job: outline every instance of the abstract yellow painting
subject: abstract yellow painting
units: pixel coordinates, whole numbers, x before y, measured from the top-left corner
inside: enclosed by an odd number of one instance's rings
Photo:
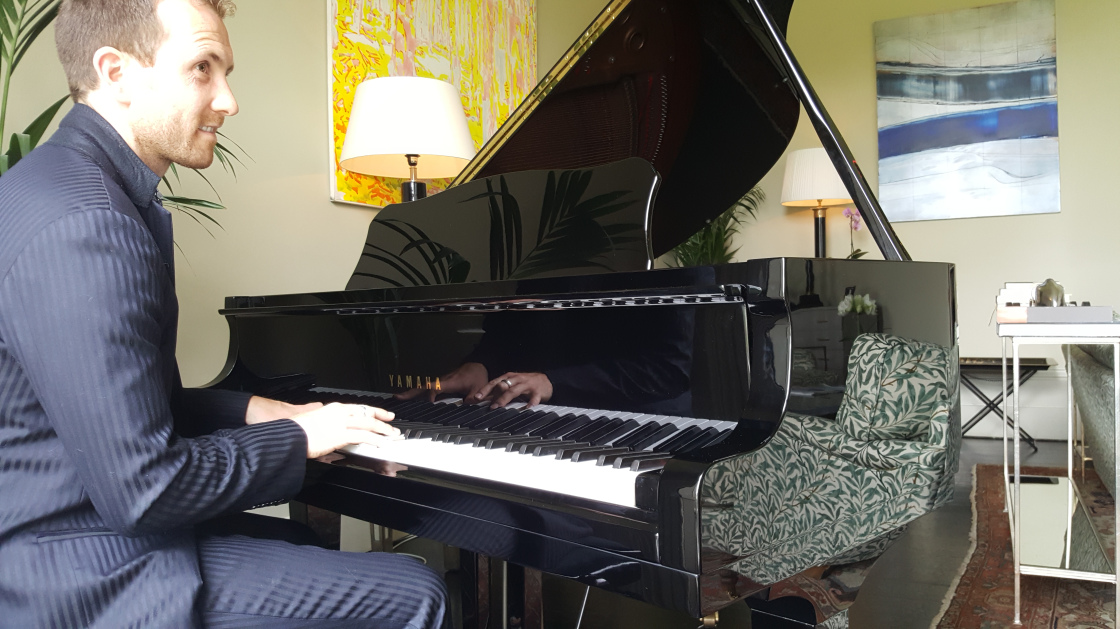
[[[447,81],[459,89],[473,140],[479,148],[501,126],[536,84],[536,0],[328,0],[328,43],[330,48],[331,148],[332,171],[331,198],[336,201],[382,206],[400,200],[400,180],[367,176],[342,170],[338,165],[355,89],[364,80],[387,76],[419,76]],[[451,180],[429,181],[429,194],[443,190]]]

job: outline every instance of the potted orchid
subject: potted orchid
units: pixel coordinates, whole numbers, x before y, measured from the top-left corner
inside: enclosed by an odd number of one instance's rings
[[[850,250],[850,254],[845,258],[850,259],[857,259],[867,254],[867,252],[854,247],[854,232],[861,229],[862,218],[858,210],[853,207],[848,207],[843,211],[843,215],[849,220]]]

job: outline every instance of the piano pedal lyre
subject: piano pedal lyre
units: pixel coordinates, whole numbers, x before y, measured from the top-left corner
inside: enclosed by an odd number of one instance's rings
[[[718,612],[714,612],[699,619],[701,624],[698,627],[698,629],[702,629],[712,627],[717,627],[719,620],[719,616]]]

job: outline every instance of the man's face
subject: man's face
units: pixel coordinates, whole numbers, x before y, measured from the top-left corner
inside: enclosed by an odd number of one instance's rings
[[[133,133],[136,151],[143,161],[158,174],[163,175],[172,162],[192,168],[206,168],[212,163],[217,131],[226,116],[235,115],[238,111],[236,101],[227,82],[227,76],[233,67],[232,51],[224,24],[210,6],[196,6],[189,0],[162,0],[156,9],[166,36],[150,67],[135,67],[136,79],[132,86],[129,110],[129,124]]]

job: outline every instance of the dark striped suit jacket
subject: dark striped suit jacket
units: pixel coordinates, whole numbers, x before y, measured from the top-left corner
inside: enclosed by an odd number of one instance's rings
[[[159,177],[146,167],[102,117],[80,104],[67,115],[54,137],[0,178],[0,627],[181,626],[197,625],[195,602],[201,586],[193,525],[214,516],[293,495],[300,488],[305,468],[306,441],[301,428],[291,420],[244,426],[245,394],[182,390],[175,361],[178,308],[174,291],[171,219],[156,198]]]

